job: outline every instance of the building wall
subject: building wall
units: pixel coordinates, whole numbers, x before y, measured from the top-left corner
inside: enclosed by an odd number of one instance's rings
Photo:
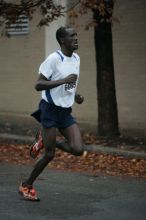
[[[36,73],[38,72],[38,67],[44,56],[45,56],[44,31],[40,31],[36,26],[39,20],[38,15],[35,15],[33,20],[30,24],[30,32],[28,35],[16,36],[12,36],[9,38],[5,37],[1,37],[0,40],[0,73],[0,113],[13,114],[27,114],[33,109],[36,104],[36,100],[38,95],[33,88],[34,88],[34,83],[37,77]]]
[[[120,18],[120,23],[114,23],[113,28],[113,46],[114,52],[115,74],[117,97],[119,116],[119,124],[121,130],[127,130],[136,131],[137,132],[132,134],[141,134],[146,136],[146,104],[145,100],[146,90],[146,77],[145,73],[146,69],[146,45],[145,41],[146,37],[146,4],[145,0],[133,0],[131,5],[131,1],[121,0],[117,0],[115,7],[115,16]],[[49,53],[57,49],[58,45],[54,36],[57,27],[67,22],[66,19],[60,20],[52,24],[47,28],[40,30],[36,27],[37,22],[39,19],[38,13],[30,25],[30,34],[26,36],[21,36],[11,37],[10,39],[4,38],[0,38],[0,46],[1,50],[0,59],[0,116],[0,123],[3,120],[15,115],[28,120],[30,119],[30,114],[37,106],[41,94],[33,89],[35,81],[37,77],[38,68],[40,64]],[[79,49],[77,52],[81,58],[81,69],[80,82],[78,88],[78,92],[82,94],[85,98],[85,102],[80,106],[75,104],[73,108],[73,114],[81,124],[87,128],[96,130],[97,120],[97,108],[96,85],[96,69],[94,43],[94,35],[93,28],[87,31],[80,25],[86,22],[92,14],[79,19],[76,24],[76,28],[78,33],[79,43]]]
[[[115,66],[116,85],[118,105],[120,126],[122,128],[135,128],[140,130],[144,129],[143,133],[146,134],[146,104],[145,100],[146,92],[146,33],[146,0],[133,0],[132,2],[128,0],[117,0],[115,7],[115,17],[119,17],[120,23],[115,23],[113,27],[114,56]]]

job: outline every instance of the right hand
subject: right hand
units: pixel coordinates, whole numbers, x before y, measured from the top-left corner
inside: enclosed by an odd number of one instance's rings
[[[72,83],[76,82],[77,78],[77,74],[71,74],[69,75],[65,78],[64,79],[65,83]]]

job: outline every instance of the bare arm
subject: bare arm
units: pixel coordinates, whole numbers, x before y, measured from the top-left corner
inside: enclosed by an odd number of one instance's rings
[[[54,80],[52,81],[47,79],[44,75],[40,74],[38,79],[35,85],[35,89],[38,91],[46,90],[54,88],[63,84],[76,82],[77,78],[77,75],[75,74],[71,74],[68,76],[62,79],[58,80]]]

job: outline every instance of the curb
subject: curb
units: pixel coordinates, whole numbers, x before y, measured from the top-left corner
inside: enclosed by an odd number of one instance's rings
[[[32,142],[36,139],[34,138],[29,136],[25,136],[14,134],[5,133],[1,133],[0,135],[0,139],[3,141],[7,141],[6,140],[9,142],[10,140],[10,142],[23,143],[27,144],[34,143]]]
[[[132,151],[124,150],[116,148],[108,147],[97,145],[86,145],[85,148],[86,151],[93,152],[108,154],[110,154],[114,156],[122,156],[126,158],[131,158],[142,159],[146,159],[146,153],[144,152],[140,152]]]
[[[145,159],[146,159],[146,153],[144,152],[131,151],[119,149],[117,148],[107,147],[99,145],[85,145],[85,151],[90,152],[94,152],[106,154],[110,154],[114,156],[122,156],[128,158]],[[34,137],[18,135],[17,134],[1,133],[0,136],[1,141],[5,141],[14,143],[27,144],[31,144],[33,143],[35,138]]]

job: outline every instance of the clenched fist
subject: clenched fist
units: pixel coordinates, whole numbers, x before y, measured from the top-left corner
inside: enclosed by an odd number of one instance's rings
[[[78,104],[82,104],[84,100],[84,97],[82,95],[78,94],[76,94],[75,97],[75,102]]]

